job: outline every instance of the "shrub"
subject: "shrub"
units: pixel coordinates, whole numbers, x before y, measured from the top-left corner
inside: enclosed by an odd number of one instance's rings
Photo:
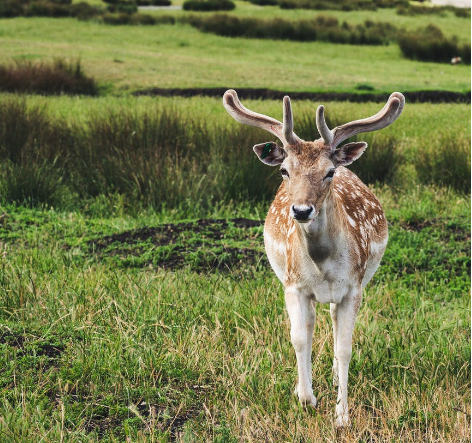
[[[462,8],[454,8],[454,13],[456,17],[461,18],[470,18],[471,16],[471,11],[470,9]]]
[[[136,14],[132,14],[130,23],[133,25],[152,25],[156,24],[156,18],[153,16],[147,14],[135,13]]]
[[[55,94],[73,94],[96,95],[98,90],[95,80],[85,75],[79,61],[69,63],[61,59],[57,59],[51,64],[47,64],[43,63],[35,64],[29,61],[21,61],[9,66],[0,66],[0,90],[7,92],[20,92],[44,94],[48,95]]]
[[[156,24],[169,24],[174,25],[176,22],[176,20],[174,16],[168,15],[157,15],[159,16],[154,16],[154,18],[156,22]]]
[[[137,2],[138,6],[151,6],[149,5],[158,6],[169,6],[172,4],[170,0],[138,0]]]
[[[131,14],[122,13],[116,14],[112,14],[114,13],[107,12],[102,15],[102,19],[104,23],[112,25],[126,25],[131,23]]]
[[[51,2],[56,4],[65,5],[70,5],[72,4],[72,0],[48,0]]]
[[[138,8],[136,3],[131,1],[129,2],[124,1],[120,1],[118,2],[109,4],[107,8],[108,11],[112,13],[119,13],[132,14],[136,12],[137,12]]]
[[[26,5],[23,13],[27,16],[57,17],[65,17],[70,16],[70,12],[68,7],[63,5],[57,4],[47,1],[35,1]]]
[[[444,62],[449,63],[452,57],[459,56],[463,57],[464,63],[470,63],[470,45],[458,45],[457,38],[447,39],[439,28],[434,25],[430,25],[425,28],[421,28],[414,32],[406,32],[398,36],[398,43],[403,54],[407,58],[423,61],[438,62]]]
[[[344,22],[341,27],[336,17],[320,15],[312,20],[303,20],[296,22],[281,19],[265,20],[250,18],[241,18],[225,15],[214,15],[209,17],[198,17],[192,16],[187,18],[187,22],[203,31],[230,37],[262,38],[269,39],[285,39],[299,41],[328,41],[333,43],[374,45],[387,44],[392,35],[397,30],[391,25],[380,23],[371,23],[367,26],[362,24],[354,27]]]
[[[22,4],[17,0],[7,0],[3,1],[0,1],[0,18],[10,18],[20,16],[24,14],[24,9]]]
[[[229,0],[188,0],[183,3],[183,10],[204,11],[232,10],[235,8],[235,4]]]
[[[120,13],[116,14],[106,13],[102,15],[102,19],[105,23],[113,25],[153,25],[159,22],[160,17],[156,17],[146,14],[136,13],[132,14]]]
[[[103,12],[100,9],[85,2],[81,2],[79,3],[74,3],[69,6],[70,16],[76,17],[80,20],[86,20],[99,15]]]
[[[276,0],[249,0],[250,3],[255,4],[261,6],[274,6],[278,4],[278,1]]]

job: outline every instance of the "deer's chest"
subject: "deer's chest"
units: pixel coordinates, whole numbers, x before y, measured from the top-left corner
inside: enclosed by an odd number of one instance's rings
[[[316,243],[304,244],[295,237],[289,242],[277,241],[270,231],[266,231],[264,236],[267,255],[272,268],[285,287],[294,286],[299,291],[321,303],[338,303],[351,291],[354,284],[350,270],[350,258],[347,250],[334,243],[322,240]]]

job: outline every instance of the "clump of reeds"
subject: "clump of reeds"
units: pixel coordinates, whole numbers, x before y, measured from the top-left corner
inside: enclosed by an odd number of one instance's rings
[[[84,73],[80,60],[72,61],[66,61],[62,59],[56,59],[52,63],[40,62],[36,63],[26,60],[17,61],[13,64],[7,65],[0,65],[0,91],[9,92],[34,93],[47,95],[68,94],[97,95],[98,91],[98,87],[96,81]]]
[[[218,122],[203,122],[196,116],[191,116],[171,107],[151,106],[142,113],[121,107],[89,115],[85,124],[51,117],[45,107],[27,106],[25,99],[10,98],[1,100],[0,113],[0,194],[3,201],[81,207],[89,201],[98,197],[120,196],[130,207],[177,207],[188,201],[206,208],[222,202],[258,202],[271,200],[280,181],[278,168],[270,168],[262,164],[253,153],[251,146],[269,138],[265,132],[234,123],[229,128]],[[419,181],[453,187],[464,192],[470,192],[470,138],[430,140],[428,154],[419,146],[415,164]],[[398,148],[400,140],[393,136],[380,132],[361,136],[370,145],[359,161],[350,166],[365,183],[380,183],[395,184],[396,173],[403,160]],[[297,120],[297,135],[311,141],[317,137],[313,115],[301,115]],[[328,123],[332,128],[340,123],[331,118]]]

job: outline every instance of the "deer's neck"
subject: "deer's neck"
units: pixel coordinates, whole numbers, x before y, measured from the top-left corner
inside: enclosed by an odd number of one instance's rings
[[[300,238],[302,246],[315,263],[320,263],[324,261],[334,254],[339,249],[340,235],[340,227],[337,223],[337,216],[338,212],[335,201],[330,194],[325,200],[318,214],[311,222],[303,224],[298,224],[298,234]]]

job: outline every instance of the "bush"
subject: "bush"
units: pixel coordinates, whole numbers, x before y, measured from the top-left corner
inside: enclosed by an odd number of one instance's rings
[[[24,14],[24,9],[22,4],[17,0],[5,0],[0,2],[0,18],[10,18],[20,16]]]
[[[132,14],[120,13],[116,14],[106,13],[101,17],[104,23],[112,25],[153,25],[159,22],[160,18],[145,14],[137,13]]]
[[[439,28],[434,25],[429,25],[428,27],[419,29],[415,32],[405,32],[398,37],[398,43],[403,54],[407,58],[423,61],[436,62],[442,62],[449,63],[452,57],[458,56],[462,57],[463,61],[470,64],[470,45],[459,45],[456,38],[447,39]]]
[[[151,6],[149,5],[158,6],[169,6],[172,4],[170,0],[138,0],[137,2],[138,6]]]
[[[462,8],[453,8],[455,9],[454,12],[455,16],[459,18],[470,18],[471,16],[471,11],[470,9]]]
[[[159,16],[154,16],[155,21],[156,19],[156,24],[169,24],[174,25],[176,22],[176,20],[174,16],[168,15],[157,15]]]
[[[276,0],[249,0],[250,3],[255,4],[261,6],[274,6],[278,4],[278,1]]]
[[[41,63],[37,64],[27,61],[16,62],[15,65],[7,66],[0,66],[0,91],[11,92],[21,92],[43,94],[49,95],[54,94],[74,94],[97,95],[98,89],[95,80],[85,75],[79,61],[69,63],[59,59],[50,64]]]
[[[387,44],[396,32],[395,28],[391,25],[383,23],[370,23],[353,27],[345,22],[340,26],[337,18],[321,15],[312,20],[303,20],[294,22],[281,19],[265,20],[250,18],[241,18],[225,15],[214,15],[210,17],[198,17],[192,16],[188,18],[187,22],[201,30],[219,35],[231,37],[261,38],[268,39],[283,39],[299,41],[315,41],[315,40],[346,44],[376,45]]]
[[[131,14],[121,13],[117,14],[113,14],[113,13],[108,12],[104,14],[103,13],[102,18],[103,22],[107,24],[114,25],[126,25],[131,23]]]
[[[153,16],[147,14],[135,13],[136,14],[132,14],[130,23],[133,25],[152,25],[156,24],[156,18]]]
[[[70,16],[76,17],[80,20],[86,20],[99,15],[103,12],[100,9],[85,2],[81,2],[79,3],[74,3],[69,6]]]
[[[120,1],[115,3],[110,3],[107,8],[108,11],[112,13],[119,13],[132,14],[136,12],[137,12],[138,8],[136,3],[131,1],[130,2]]]
[[[183,10],[204,11],[212,11],[225,10],[227,11],[235,9],[235,4],[229,0],[188,0],[183,3]]]
[[[68,7],[63,5],[57,4],[47,1],[37,1],[29,3],[25,6],[24,12],[25,16],[30,16],[53,17],[66,17],[70,16],[70,12]]]

